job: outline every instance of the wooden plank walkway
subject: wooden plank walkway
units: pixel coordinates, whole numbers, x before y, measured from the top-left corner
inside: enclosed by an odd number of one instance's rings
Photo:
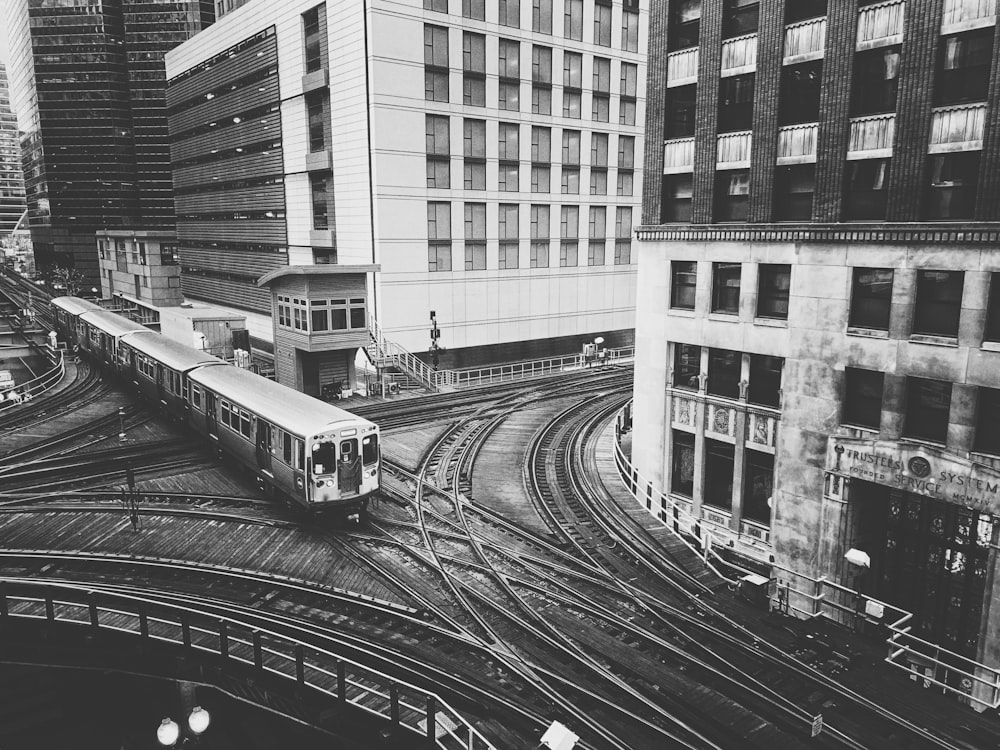
[[[417,472],[421,458],[430,446],[434,442],[443,434],[448,427],[448,423],[432,423],[420,428],[408,427],[393,431],[385,431],[381,433],[383,456],[401,465],[410,471]]]

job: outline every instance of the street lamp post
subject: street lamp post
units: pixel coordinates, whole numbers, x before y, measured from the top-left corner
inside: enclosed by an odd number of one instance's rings
[[[845,560],[852,566],[858,570],[855,575],[856,595],[855,618],[855,630],[860,631],[862,619],[861,616],[864,599],[863,590],[864,577],[870,568],[871,564],[870,556],[866,552],[852,547],[845,555]]]

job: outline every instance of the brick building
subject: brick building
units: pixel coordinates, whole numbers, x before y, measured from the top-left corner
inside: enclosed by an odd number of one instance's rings
[[[691,514],[735,555],[791,585],[792,609],[809,612],[808,581],[831,580],[913,614],[914,634],[952,653],[930,667],[942,682],[994,704],[998,692],[987,687],[1000,660],[1000,578],[996,556],[1000,519],[1000,77],[995,0],[837,0],[654,0],[651,7],[643,217],[638,233],[637,352],[633,463],[646,484],[662,493],[650,510],[664,518],[675,508]],[[844,557],[851,548],[870,555],[870,570],[859,572]],[[977,660],[971,683],[941,664]]]

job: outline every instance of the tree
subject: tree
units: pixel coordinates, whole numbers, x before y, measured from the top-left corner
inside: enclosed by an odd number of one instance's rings
[[[66,294],[75,297],[84,281],[84,275],[76,269],[59,266],[55,266],[49,273],[49,282],[54,291],[60,286],[64,289]]]

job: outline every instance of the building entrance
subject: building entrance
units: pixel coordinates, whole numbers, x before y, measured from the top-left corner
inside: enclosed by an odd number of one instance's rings
[[[1000,520],[986,513],[876,484],[854,480],[851,489],[852,500],[858,515],[858,540],[855,544],[871,556],[871,569],[862,582],[863,592],[913,613],[915,635],[974,659],[980,635],[984,594],[990,566],[991,545],[996,543]]]

